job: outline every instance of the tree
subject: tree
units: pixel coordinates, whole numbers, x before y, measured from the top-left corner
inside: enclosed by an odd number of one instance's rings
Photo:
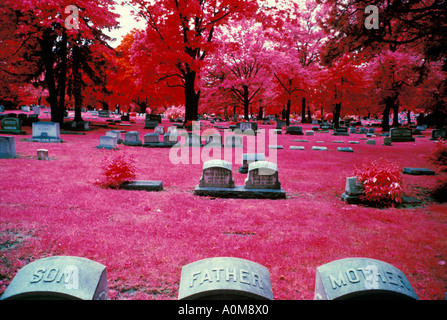
[[[132,57],[140,67],[137,71],[138,76],[145,76],[155,82],[163,81],[169,86],[182,88],[184,93],[185,115],[185,122],[197,120],[200,94],[200,80],[205,58],[213,46],[212,42],[216,29],[220,26],[226,24],[230,16],[235,19],[250,15],[257,10],[257,1],[243,0],[239,1],[231,0],[162,0],[157,2],[141,0],[133,0],[129,1],[138,9],[138,14],[146,20],[148,28],[136,35],[136,40],[132,49]]]

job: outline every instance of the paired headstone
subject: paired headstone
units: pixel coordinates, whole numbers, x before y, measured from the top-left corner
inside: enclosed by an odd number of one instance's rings
[[[13,134],[22,135],[26,134],[26,132],[22,130],[22,123],[21,119],[17,118],[6,117],[1,120],[1,128],[0,133],[3,134]]]
[[[412,168],[406,167],[404,168],[402,173],[412,175],[435,175],[435,172],[432,170],[425,168]]]
[[[84,258],[65,256],[55,256],[38,260],[31,263],[20,269],[2,296],[2,300],[108,300],[107,274],[105,266],[96,262]]]
[[[289,126],[287,127],[286,128],[286,134],[297,135],[303,135],[303,128],[300,126]]]
[[[357,182],[357,177],[349,177],[347,178],[346,179],[346,184],[345,191],[342,195],[342,199],[349,204],[354,204],[362,202],[360,197],[364,194],[364,187],[362,183]]]
[[[432,134],[430,140],[447,139],[447,129],[434,129],[433,131],[432,129]]]
[[[255,161],[265,161],[265,154],[261,153],[251,153],[247,154],[245,152],[242,156],[242,161],[243,163],[239,170],[240,173],[248,173],[248,168],[249,164]]]
[[[64,141],[60,137],[60,127],[59,123],[55,122],[36,122],[32,124],[32,138],[29,139],[29,141],[34,142],[42,142],[59,143]]]
[[[315,300],[399,300],[403,299],[418,300],[418,297],[404,273],[390,264],[378,260],[366,258],[348,258],[330,262],[317,268],[315,287]]]
[[[245,180],[245,189],[281,189],[281,185],[278,178],[278,168],[276,164],[268,161],[256,161],[250,163],[248,167],[248,176]]]
[[[269,272],[267,268],[261,265],[251,261],[243,259],[230,257],[217,257],[197,261],[186,265],[182,268],[178,299],[183,300],[273,300],[273,296]]]
[[[12,159],[16,158],[16,153],[15,138],[11,136],[0,136],[0,158],[3,159]]]
[[[232,164],[224,160],[220,160],[219,159],[206,161],[203,166],[202,176],[199,182],[199,187],[229,188],[234,188],[234,180],[232,176]]]
[[[142,142],[139,138],[139,132],[137,131],[129,131],[124,134],[124,140],[123,144],[127,146],[142,146]]]
[[[390,130],[390,134],[391,142],[414,142],[415,140],[412,135],[412,130],[409,128],[393,128]]]
[[[117,140],[116,136],[111,136],[107,135],[105,136],[101,136],[99,139],[99,145],[96,147],[99,149],[104,149],[111,150],[117,148]]]

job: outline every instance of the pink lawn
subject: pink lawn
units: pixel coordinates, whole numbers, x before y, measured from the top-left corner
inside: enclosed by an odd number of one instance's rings
[[[346,180],[362,162],[384,157],[402,167],[421,167],[436,170],[425,157],[434,147],[429,130],[415,142],[395,143],[391,146],[382,146],[383,137],[376,137],[377,145],[366,145],[363,135],[333,136],[329,133],[317,133],[313,136],[277,135],[277,144],[283,146],[284,150],[276,150],[280,182],[287,195],[286,200],[246,200],[199,197],[192,194],[200,179],[203,164],[170,164],[168,148],[151,148],[120,146],[120,151],[101,150],[96,148],[100,137],[109,129],[99,128],[82,135],[62,134],[63,143],[52,144],[22,141],[31,137],[31,127],[24,127],[28,135],[15,137],[18,159],[0,159],[0,185],[0,295],[4,292],[17,271],[31,261],[54,255],[67,255],[87,258],[106,265],[111,299],[177,299],[181,269],[183,265],[205,258],[227,256],[243,258],[262,264],[269,269],[275,300],[311,300],[314,296],[316,268],[334,260],[351,257],[366,257],[381,260],[395,266],[405,273],[420,299],[443,299],[447,284],[446,260],[447,256],[447,205],[427,201],[427,193],[436,183],[436,176],[417,176],[403,175],[404,194],[423,200],[422,205],[382,209],[344,203],[341,199]],[[160,192],[130,191],[99,188],[93,182],[101,176],[101,161],[112,152],[124,152],[136,158],[136,180],[162,180],[164,189]],[[113,128],[140,132],[140,138],[154,130],[144,129],[144,119],[138,118],[131,126]],[[236,185],[243,185],[246,174],[238,173],[239,164],[233,163],[233,174]],[[49,150],[50,161],[37,161],[36,150],[43,148]],[[336,147],[353,147],[354,153],[338,152]],[[325,146],[329,151],[311,151],[312,146]],[[290,145],[304,146],[306,150],[289,150]],[[303,125],[305,131],[311,129],[311,125]],[[274,129],[274,125],[261,127],[268,129]],[[293,142],[304,138],[309,142]],[[360,144],[347,144],[358,140]],[[173,125],[166,121],[163,126]]]

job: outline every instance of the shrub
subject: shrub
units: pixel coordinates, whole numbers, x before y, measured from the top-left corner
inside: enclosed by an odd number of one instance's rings
[[[135,177],[135,173],[136,169],[134,164],[135,162],[133,156],[128,156],[123,152],[118,151],[110,157],[106,157],[103,161],[101,166],[102,170],[104,176],[102,180],[97,180],[95,183],[105,188],[114,188],[118,189],[122,183],[133,180]]]
[[[445,202],[447,199],[447,177],[440,177],[442,178],[438,179],[437,185],[431,190],[431,195],[434,200],[441,203]]]
[[[401,188],[402,179],[400,174],[400,170],[398,166],[383,158],[380,158],[370,163],[363,163],[361,168],[355,168],[355,174],[359,182],[363,183],[365,189],[364,193],[361,197],[362,200],[372,205],[385,206],[401,203],[402,186]]]
[[[444,140],[439,139],[435,147],[430,155],[428,156],[428,160],[435,165],[438,166],[441,171],[446,172],[447,172],[447,144]]]

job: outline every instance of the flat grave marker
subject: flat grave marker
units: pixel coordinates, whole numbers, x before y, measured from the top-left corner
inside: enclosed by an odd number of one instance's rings
[[[402,173],[412,175],[435,175],[435,172],[432,170],[425,168],[416,168],[404,167]]]

